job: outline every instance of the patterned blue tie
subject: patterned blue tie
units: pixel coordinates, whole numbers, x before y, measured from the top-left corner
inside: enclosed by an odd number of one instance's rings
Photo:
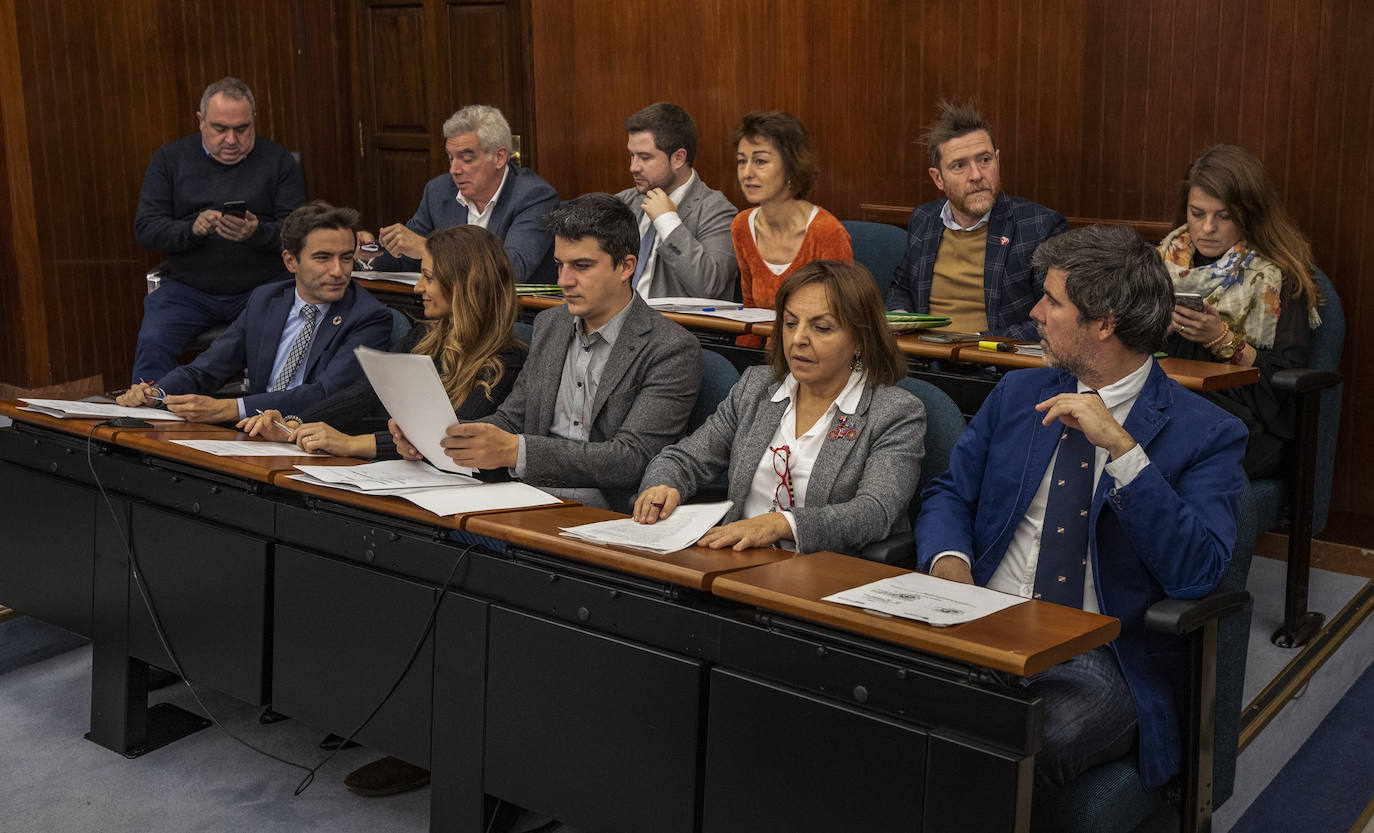
[[[632,288],[636,288],[653,249],[656,236],[656,227],[651,220],[648,227],[642,239],[635,271],[632,278]]]
[[[1034,589],[1034,598],[1076,608],[1082,608],[1088,550],[1088,534],[1096,449],[1080,430],[1062,427],[1044,519]]]
[[[318,308],[312,304],[306,304],[300,309],[300,314],[305,320],[291,346],[282,368],[269,387],[269,391],[274,392],[287,389],[296,372],[309,352],[315,331],[315,323],[319,313]]]

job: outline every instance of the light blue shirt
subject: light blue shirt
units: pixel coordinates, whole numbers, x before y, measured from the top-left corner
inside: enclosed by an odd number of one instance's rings
[[[287,316],[278,345],[270,374],[267,380],[267,386],[275,379],[284,366],[291,347],[306,322],[301,310],[308,305],[296,289],[292,306]],[[308,362],[302,360],[285,389],[294,388],[302,383]],[[328,304],[315,304],[318,313],[312,338],[318,334],[318,329],[324,322],[330,308]],[[243,399],[238,399],[239,419],[248,417]]]
[[[953,216],[950,203],[947,198],[941,209],[940,217],[945,228],[957,231],[973,231],[988,223],[991,213],[991,209],[987,212],[974,224],[967,228],[960,226]]]

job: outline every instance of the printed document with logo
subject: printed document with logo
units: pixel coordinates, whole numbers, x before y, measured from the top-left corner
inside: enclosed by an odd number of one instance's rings
[[[942,579],[922,573],[906,573],[833,594],[822,599],[897,617],[911,619],[942,627],[969,622],[1026,601],[1026,599],[977,586]]]

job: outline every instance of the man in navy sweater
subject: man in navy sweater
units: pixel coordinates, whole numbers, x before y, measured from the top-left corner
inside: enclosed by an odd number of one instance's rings
[[[200,132],[162,146],[154,154],[142,183],[135,223],[135,236],[140,245],[167,253],[167,272],[158,290],[145,296],[144,315],[135,351],[133,383],[156,380],[174,367],[183,349],[204,330],[232,321],[241,313],[253,289],[284,274],[280,257],[280,231],[283,220],[306,199],[300,168],[283,146],[255,135],[255,102],[251,90],[239,79],[228,76],[206,87],[197,114]]]

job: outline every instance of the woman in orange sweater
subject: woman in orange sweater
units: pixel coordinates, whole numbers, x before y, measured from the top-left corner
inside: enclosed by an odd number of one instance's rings
[[[732,239],[740,270],[744,306],[773,308],[776,290],[787,276],[811,261],[825,259],[849,261],[853,259],[849,234],[831,213],[805,200],[819,172],[806,129],[794,115],[783,111],[755,112],[748,113],[735,129],[731,141],[737,145],[737,175],[745,197],[754,207],[738,214],[732,224]]]

